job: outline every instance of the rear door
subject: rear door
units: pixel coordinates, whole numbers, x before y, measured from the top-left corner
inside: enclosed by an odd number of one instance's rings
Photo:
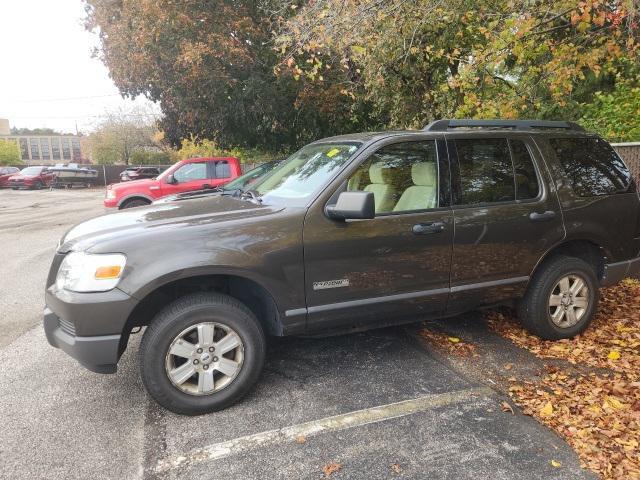
[[[490,304],[522,294],[531,272],[539,260],[549,248],[564,238],[565,233],[557,193],[543,160],[530,136],[514,134],[490,138],[476,135],[453,134],[446,140],[452,160],[453,208],[455,230],[451,279],[451,292],[448,308],[449,313],[457,313],[481,304]]]
[[[640,247],[640,206],[636,186],[631,174],[620,157],[607,142],[597,136],[585,136],[573,137],[567,135],[537,140],[546,153],[547,158],[555,157],[555,161],[549,163],[557,182],[559,197],[562,205],[568,238],[588,238],[607,250],[608,262],[619,262],[636,256]]]
[[[231,178],[231,170],[229,162],[225,160],[221,160],[214,162],[210,162],[210,167],[212,170],[212,180],[211,184],[215,187],[223,185],[228,182]]]
[[[365,153],[365,158],[340,179],[339,187],[326,193],[309,209],[304,226],[305,286],[308,309],[308,330],[318,330],[342,326],[370,326],[377,323],[393,323],[408,317],[414,320],[444,313],[448,295],[453,229],[453,217],[449,202],[449,170],[444,141],[433,137],[418,140],[414,134],[411,140],[396,140]],[[338,221],[328,218],[325,213],[326,204],[334,202],[340,191],[373,191],[376,205],[375,219]]]

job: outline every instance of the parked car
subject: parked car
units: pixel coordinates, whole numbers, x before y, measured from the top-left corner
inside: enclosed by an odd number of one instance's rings
[[[153,202],[155,204],[168,203],[174,201],[197,198],[208,195],[217,195],[225,192],[236,191],[239,195],[245,190],[251,188],[261,177],[265,175],[278,165],[283,160],[278,160],[264,163],[248,171],[222,187],[218,187],[215,189],[204,189],[167,196]]]
[[[50,185],[55,176],[46,166],[31,166],[23,169],[18,173],[11,176],[8,181],[9,187],[16,189],[24,188],[33,189],[40,189]]]
[[[503,304],[517,305],[522,325],[542,339],[568,339],[586,330],[596,311],[600,289],[640,272],[640,199],[633,179],[623,161],[606,141],[568,122],[441,120],[419,131],[350,134],[321,140],[304,147],[239,195],[224,194],[142,208],[88,220],[71,229],[61,240],[47,280],[44,325],[48,340],[94,372],[114,373],[132,330],[145,325],[139,357],[142,380],[153,399],[171,411],[192,415],[222,409],[241,399],[258,379],[267,353],[265,336],[331,333],[452,316],[477,308]]]
[[[4,187],[8,186],[8,181],[10,177],[16,174],[20,171],[19,168],[15,167],[0,167],[0,187]]]
[[[234,157],[217,157],[213,158],[197,158],[182,160],[163,172],[156,179],[147,179],[124,182],[107,186],[104,207],[123,209],[147,205],[160,198],[169,195],[207,188],[214,188],[225,184],[241,175],[241,167],[238,159]]]
[[[123,182],[132,180],[149,179],[157,177],[160,173],[160,169],[155,167],[134,167],[125,169],[120,175],[120,181]]]

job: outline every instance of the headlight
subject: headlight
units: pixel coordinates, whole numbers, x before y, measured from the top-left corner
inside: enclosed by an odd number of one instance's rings
[[[126,257],[121,254],[90,254],[82,252],[72,252],[65,257],[58,271],[56,279],[56,288],[79,292],[99,292],[111,290],[118,284],[126,263]]]
[[[115,191],[112,189],[108,189],[106,192],[106,198],[109,199],[115,199],[116,197]]]

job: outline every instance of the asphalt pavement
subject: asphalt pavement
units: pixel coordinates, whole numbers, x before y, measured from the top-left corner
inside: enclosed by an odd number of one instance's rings
[[[226,410],[199,417],[184,417],[160,409],[144,392],[136,364],[139,335],[133,337],[115,375],[99,375],[87,371],[62,352],[47,345],[41,326],[44,282],[58,238],[75,223],[102,213],[101,190],[17,192],[4,190],[0,192],[0,242],[3,260],[0,280],[0,467],[1,479],[176,479],[323,478],[331,471],[330,478],[377,479],[395,478],[436,479],[569,479],[594,478],[580,469],[577,457],[563,440],[530,417],[505,413],[499,407],[504,399],[480,369],[470,370],[427,347],[417,334],[418,326],[400,327],[326,338],[283,338],[270,341],[267,366],[256,388],[242,402]],[[485,330],[478,313],[437,325],[472,332],[485,347],[476,363],[501,361],[503,357],[522,355],[525,363],[530,357]],[[551,459],[561,463],[561,468],[551,466]]]

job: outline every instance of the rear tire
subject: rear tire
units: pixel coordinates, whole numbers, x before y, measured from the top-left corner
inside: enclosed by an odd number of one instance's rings
[[[199,293],[183,297],[170,304],[157,315],[144,333],[139,353],[142,380],[149,394],[163,407],[178,414],[199,415],[223,409],[239,401],[252,387],[260,376],[266,353],[266,339],[260,323],[251,311],[235,298],[220,293]],[[208,337],[205,328],[212,328],[213,337]],[[212,382],[205,385],[207,377]],[[185,371],[176,374],[181,369]]]
[[[35,190],[39,190],[43,188],[43,183],[40,181],[36,181],[34,184],[33,189]]]
[[[578,258],[565,256],[555,256],[541,265],[532,277],[525,296],[519,303],[518,312],[521,323],[530,332],[545,340],[556,340],[570,338],[583,332],[589,325],[596,311],[599,298],[599,283],[593,267],[588,263]]]
[[[121,209],[133,208],[143,206],[149,205],[151,203],[146,200],[140,199],[133,199],[125,202],[120,208]]]

